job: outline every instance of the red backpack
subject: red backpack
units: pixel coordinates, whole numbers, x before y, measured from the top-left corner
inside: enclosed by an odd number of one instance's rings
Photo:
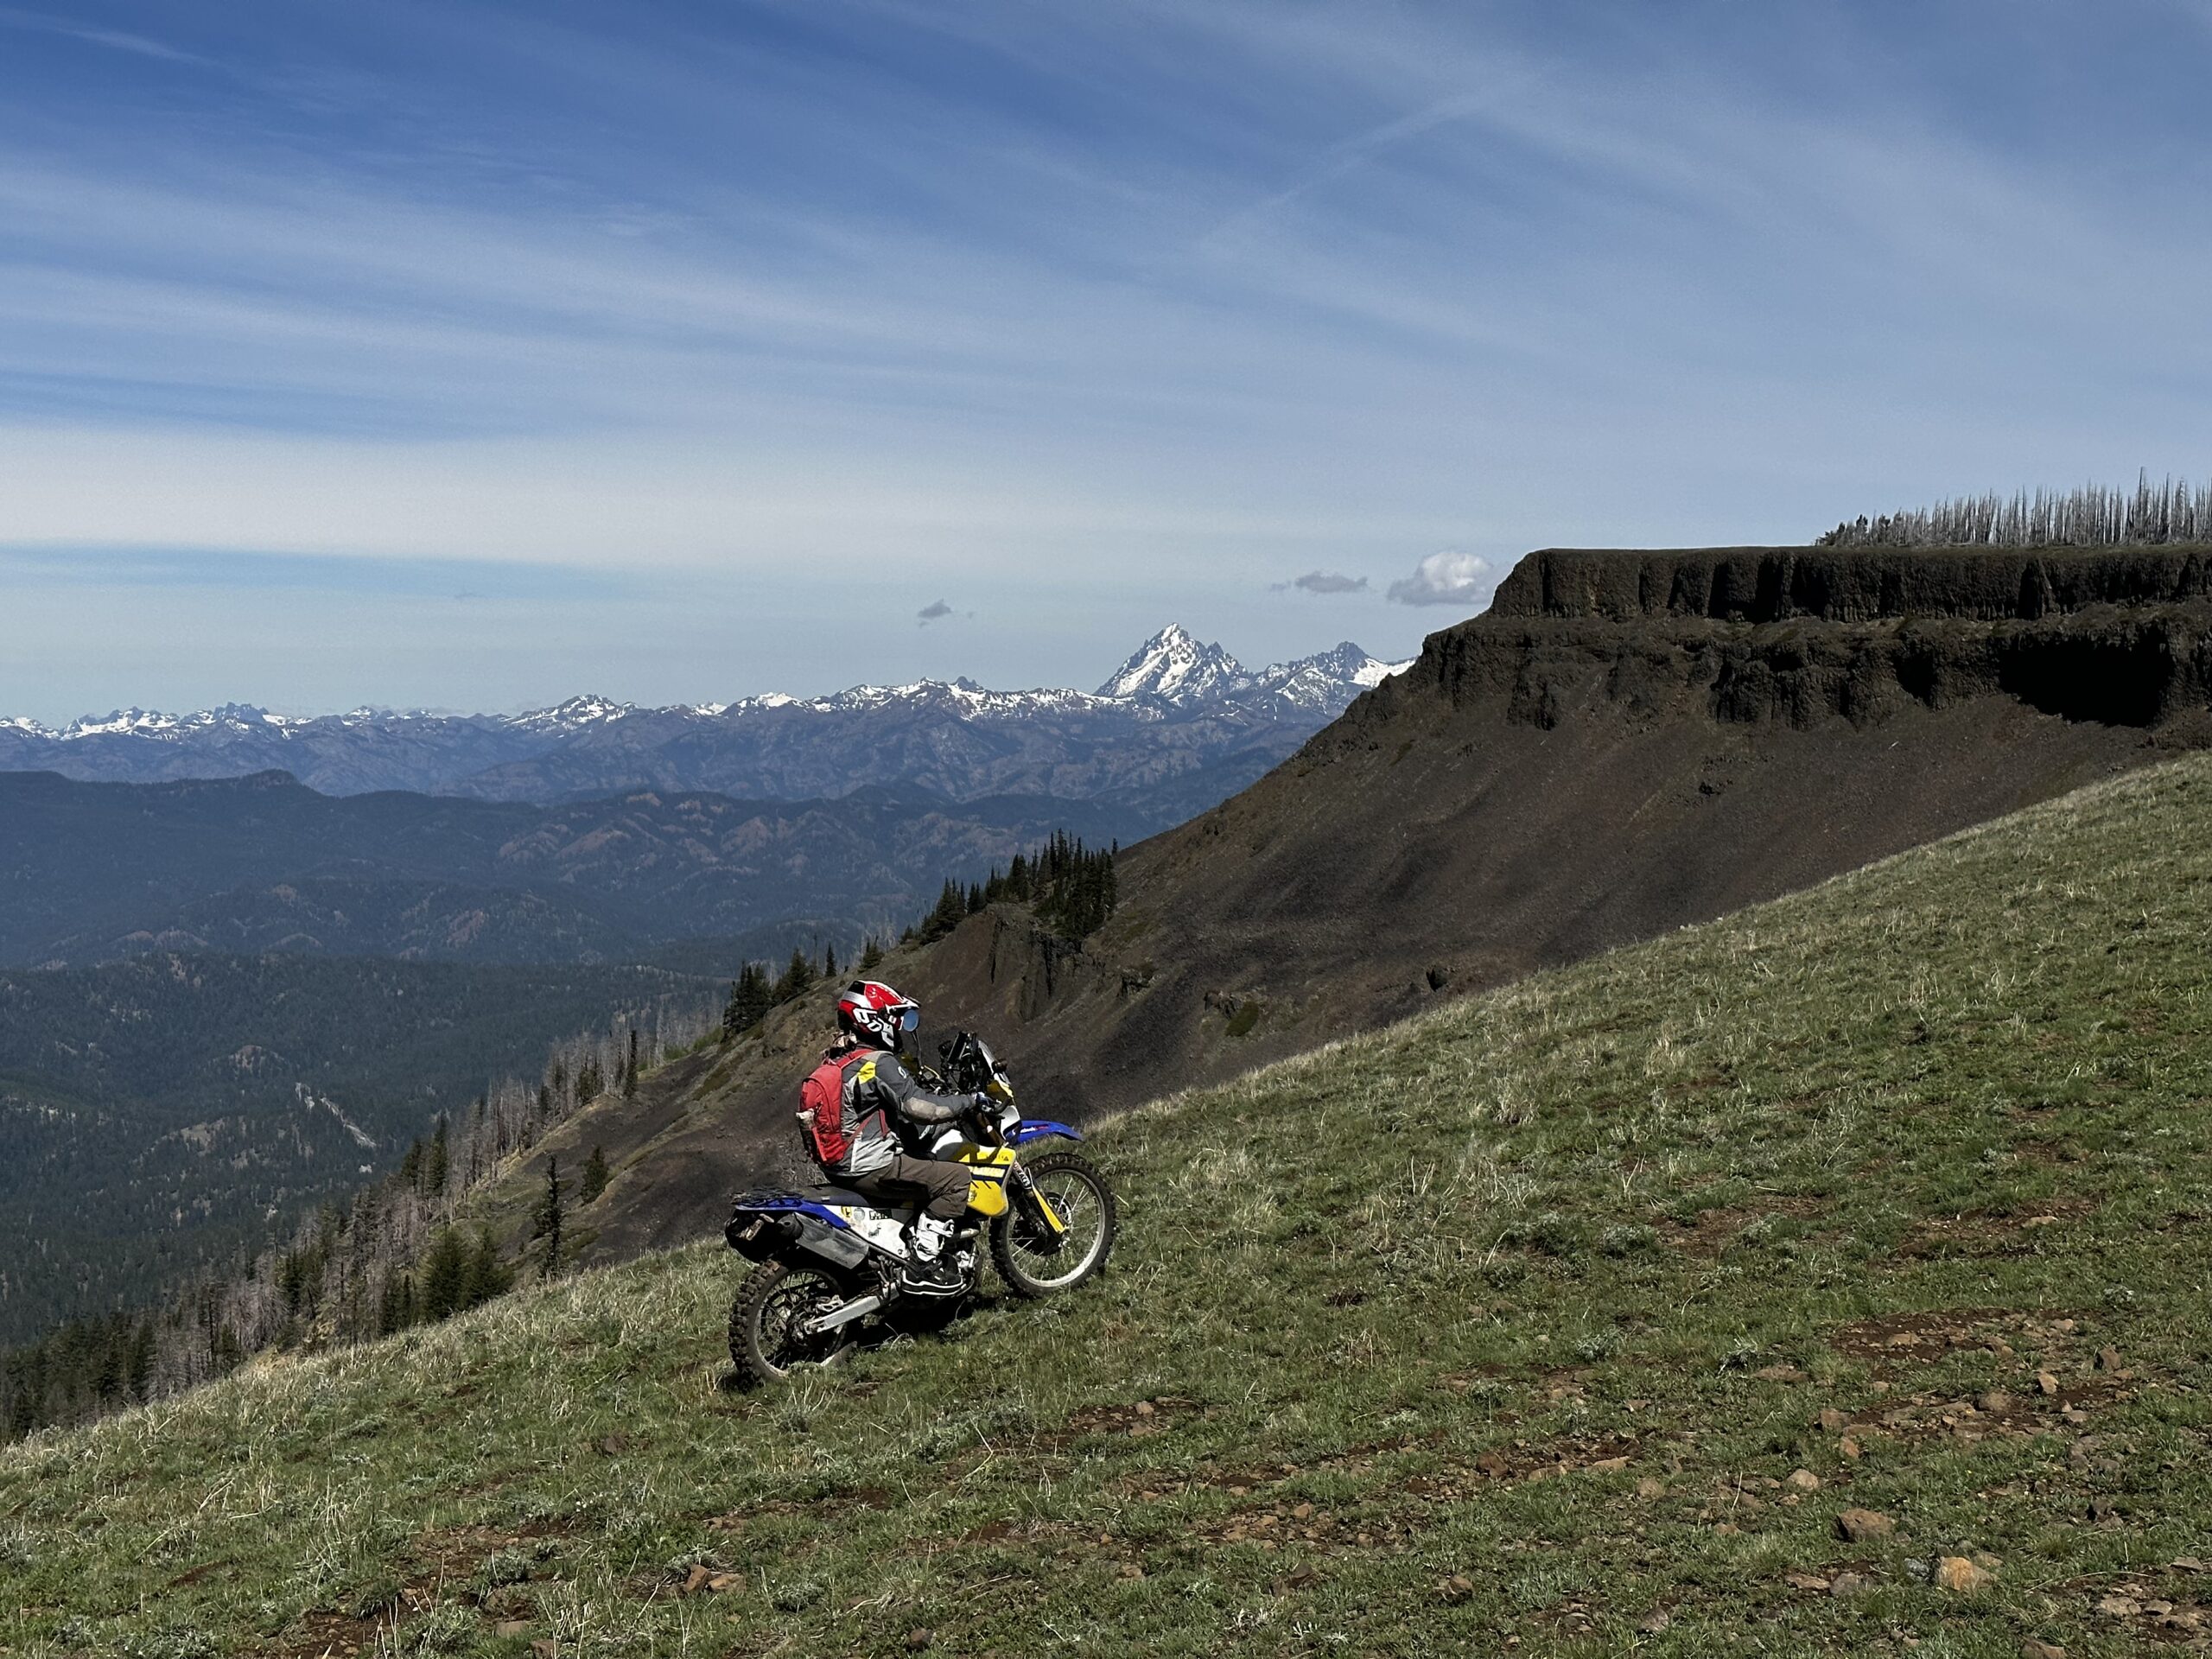
[[[874,1052],[864,1046],[830,1055],[800,1084],[798,1115],[807,1150],[826,1173],[839,1170],[851,1150],[851,1137],[846,1134],[842,1118],[847,1069],[857,1061],[871,1057]]]

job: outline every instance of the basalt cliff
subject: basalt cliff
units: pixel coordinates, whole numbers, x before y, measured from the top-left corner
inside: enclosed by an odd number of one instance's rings
[[[1108,926],[1079,944],[1051,938],[1022,912],[994,909],[932,947],[896,954],[883,971],[924,1001],[932,1028],[973,1025],[1001,1043],[1037,1115],[1078,1118],[1234,1072],[1460,994],[1776,896],[2212,738],[2212,549],[2169,548],[2120,553],[1741,548],[1662,552],[1547,550],[1522,559],[1484,613],[1431,636],[1414,667],[1370,690],[1286,763],[1226,803],[1123,854],[1121,907]],[[729,1190],[772,1164],[789,1138],[788,1095],[826,1027],[824,1007],[798,1003],[730,1049],[680,1063],[635,1100],[586,1117],[566,1132],[577,1148],[605,1143],[618,1174],[589,1221],[607,1255],[693,1235],[715,1224]]]

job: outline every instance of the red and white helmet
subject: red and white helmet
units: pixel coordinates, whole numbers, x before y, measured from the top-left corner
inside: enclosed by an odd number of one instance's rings
[[[918,1005],[884,983],[872,981],[855,981],[839,995],[836,1007],[841,1029],[857,1040],[893,1052],[900,1047],[904,1033],[914,1030],[918,1023]]]

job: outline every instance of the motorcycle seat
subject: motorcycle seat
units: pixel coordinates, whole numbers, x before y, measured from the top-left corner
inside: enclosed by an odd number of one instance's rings
[[[862,1194],[852,1189],[832,1184],[819,1184],[797,1190],[797,1195],[816,1203],[858,1206],[887,1214],[894,1214],[914,1206],[887,1203]]]

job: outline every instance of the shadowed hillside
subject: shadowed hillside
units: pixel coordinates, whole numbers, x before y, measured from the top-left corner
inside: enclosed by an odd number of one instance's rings
[[[1122,854],[1119,912],[1081,946],[1052,938],[1018,910],[994,909],[926,952],[897,954],[882,972],[922,1000],[933,1028],[975,1025],[1002,1043],[1034,1111],[1078,1118],[1187,1083],[1214,1079],[1469,992],[1762,900],[2206,741],[2212,568],[2203,550],[2168,548],[2107,554],[1745,549],[1666,553],[1542,551],[1521,561],[1487,613],[1431,637],[1414,666],[1368,694],[1284,766],[1219,808]],[[598,1260],[698,1236],[718,1224],[728,1195],[787,1150],[791,1088],[828,1032],[818,1001],[784,1011],[733,1054],[695,1062],[652,1096],[571,1124],[576,1153],[601,1140],[620,1167],[597,1232]],[[513,1185],[509,1212],[525,1211],[535,1169]]]
[[[2021,1655],[2031,1639],[2093,1656],[2202,1643],[2212,1426],[2200,1303],[2212,1262],[2212,1017],[2202,944],[2212,922],[2212,762],[2199,757],[2099,787],[1745,913],[1556,971],[1106,1124],[1090,1148],[1125,1194],[1127,1225],[1111,1271],[1062,1305],[989,1304],[942,1338],[894,1344],[772,1394],[729,1393],[720,1344],[736,1259],[703,1246],[519,1294],[442,1325],[323,1359],[274,1361],[183,1400],[0,1452],[0,1648],[27,1652],[478,1653],[1110,1655],[1801,1652]]]

